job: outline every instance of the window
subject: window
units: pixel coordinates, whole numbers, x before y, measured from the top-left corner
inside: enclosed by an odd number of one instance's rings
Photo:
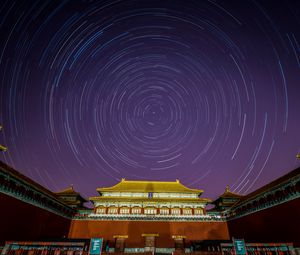
[[[141,214],[141,208],[139,208],[135,207],[137,208],[132,208],[131,210],[132,214]]]
[[[196,215],[203,215],[203,209],[198,209],[200,208],[196,209],[195,208],[194,213]]]
[[[183,214],[187,215],[191,215],[192,213],[192,209],[190,208],[184,208],[183,210]]]
[[[105,208],[104,207],[100,207],[96,209],[96,213],[99,214],[104,214],[105,212]]]
[[[109,214],[117,214],[117,208],[115,207],[111,207],[113,208],[109,208],[108,211]]]
[[[161,208],[160,210],[160,214],[167,215],[169,214],[169,208]]]
[[[130,210],[128,207],[124,207],[120,209],[120,214],[129,214]]]
[[[157,213],[157,209],[155,208],[145,208],[144,211],[145,214],[156,214]]]
[[[171,210],[171,214],[174,215],[180,215],[181,213],[180,212],[180,208],[172,208]]]

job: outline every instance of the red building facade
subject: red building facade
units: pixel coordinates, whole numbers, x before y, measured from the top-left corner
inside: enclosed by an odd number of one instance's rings
[[[202,240],[229,240],[229,234],[225,217],[218,215],[210,215],[205,212],[206,205],[212,201],[201,197],[203,190],[191,189],[181,184],[179,180],[172,182],[144,181],[129,181],[122,179],[119,183],[112,187],[106,187],[97,189],[99,196],[90,198],[94,205],[94,211],[83,216],[78,214],[72,221],[69,234],[69,238],[81,238],[102,237],[111,244],[123,241],[127,248],[144,248],[148,240],[152,239],[156,248],[173,248],[175,242],[184,242],[188,248],[191,241]],[[154,246],[148,248],[153,251]]]

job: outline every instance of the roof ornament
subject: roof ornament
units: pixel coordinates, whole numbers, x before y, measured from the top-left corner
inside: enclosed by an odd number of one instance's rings
[[[122,177],[121,182],[125,181],[125,178],[123,178]]]
[[[179,179],[176,179],[176,183],[180,183]]]
[[[227,184],[225,191],[226,192],[230,192],[230,189],[228,185]]]

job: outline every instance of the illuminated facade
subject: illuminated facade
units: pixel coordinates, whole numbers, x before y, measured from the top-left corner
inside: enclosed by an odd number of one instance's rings
[[[177,180],[173,182],[141,181],[131,181],[123,179],[119,183],[112,187],[98,188],[99,196],[90,198],[94,205],[94,212],[89,217],[112,217],[117,215],[137,217],[150,216],[163,218],[166,220],[171,217],[195,217],[205,215],[205,207],[211,200],[200,197],[203,191],[196,189],[191,189],[186,187]]]
[[[229,235],[225,218],[219,215],[207,215],[206,210],[207,204],[213,201],[201,197],[203,190],[197,189],[192,189],[185,186],[178,180],[172,182],[152,181],[137,181],[123,179],[113,187],[105,187],[97,189],[99,196],[89,198],[94,205],[93,211],[80,210],[73,219],[71,225],[69,233],[69,238],[89,238],[97,235],[101,236],[107,241],[108,245],[115,247],[115,251],[125,251],[125,245],[128,252],[135,250],[142,252],[158,250],[171,252],[174,246],[182,250],[192,240],[229,240]]]

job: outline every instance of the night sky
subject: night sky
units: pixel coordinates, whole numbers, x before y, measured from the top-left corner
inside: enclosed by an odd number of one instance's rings
[[[0,122],[3,126],[0,136],[0,144],[6,145],[10,149],[0,155],[0,159],[24,174],[53,191],[59,191],[73,183],[75,190],[88,197],[96,194],[95,188],[115,184],[121,179],[179,181],[190,187],[204,189],[204,197],[215,198],[222,193],[228,184],[236,193],[246,194],[300,166],[300,160],[295,159],[300,148],[300,1],[161,1],[133,1],[45,1],[17,1],[7,0],[0,3]]]

